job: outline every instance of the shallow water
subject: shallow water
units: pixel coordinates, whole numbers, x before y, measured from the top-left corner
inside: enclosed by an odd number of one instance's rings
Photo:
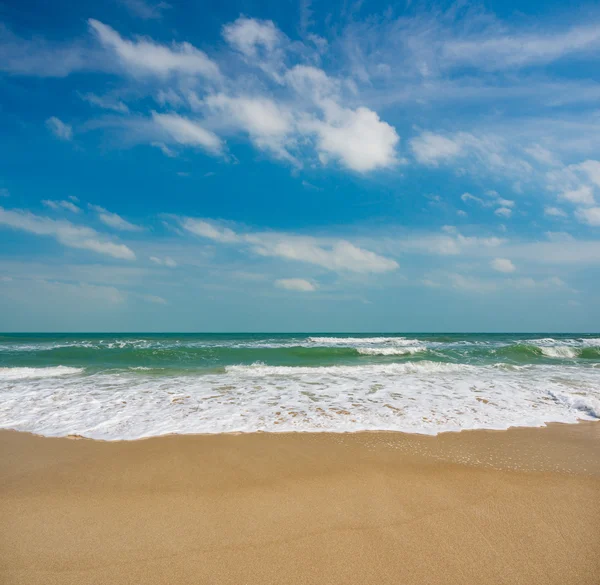
[[[169,433],[203,433],[245,431],[325,431],[394,430],[434,434],[439,432],[476,428],[504,429],[510,426],[540,426],[549,422],[574,422],[578,420],[600,418],[600,335],[470,334],[317,334],[5,334],[0,336],[0,426],[50,435],[76,434],[103,439],[131,439]]]

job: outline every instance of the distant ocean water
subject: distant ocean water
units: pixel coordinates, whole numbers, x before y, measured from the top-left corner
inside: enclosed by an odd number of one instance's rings
[[[528,334],[317,334],[0,334],[0,427],[58,436],[73,434],[108,440],[140,438],[171,433],[187,433],[392,430],[432,434],[465,429],[505,429],[511,426],[539,426],[551,422],[575,422],[600,418],[600,335]]]

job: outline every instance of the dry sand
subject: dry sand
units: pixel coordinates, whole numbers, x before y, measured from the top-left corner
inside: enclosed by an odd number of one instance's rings
[[[495,432],[475,431],[427,437],[395,433],[174,436],[131,442],[106,442],[45,438],[9,431],[0,431],[0,581],[1,585],[244,584],[351,584],[438,585],[515,584],[598,585],[600,581],[600,423]]]

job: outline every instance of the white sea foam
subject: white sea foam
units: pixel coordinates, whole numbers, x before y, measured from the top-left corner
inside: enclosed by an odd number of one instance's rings
[[[78,368],[62,366],[54,367],[40,367],[36,368],[30,367],[0,367],[0,381],[8,381],[45,378],[51,378],[76,374],[83,372],[83,368]]]
[[[580,352],[577,348],[561,345],[556,346],[544,346],[540,347],[542,354],[548,357],[559,358],[576,358]]]
[[[323,345],[359,346],[366,345],[375,345],[384,344],[400,346],[411,345],[420,343],[418,340],[401,337],[309,337],[308,339],[311,343]]]
[[[369,347],[359,347],[357,350],[359,354],[375,356],[379,355],[383,356],[404,355],[411,355],[426,350],[426,347],[381,347],[377,348]]]
[[[269,366],[262,364],[230,366],[219,373],[175,375],[125,370],[84,373],[75,368],[4,368],[0,377],[0,426],[56,436],[74,434],[103,439],[132,439],[170,433],[206,433],[268,431],[329,431],[392,430],[433,434],[440,432],[475,428],[504,429],[513,426],[540,426],[553,421],[569,423],[600,416],[600,369],[592,366],[545,365],[509,366],[505,364],[480,366],[422,361],[418,362],[310,367]],[[6,377],[6,369],[21,373],[19,377]]]

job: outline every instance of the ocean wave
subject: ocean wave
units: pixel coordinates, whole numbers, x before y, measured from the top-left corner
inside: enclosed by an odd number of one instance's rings
[[[412,355],[421,352],[426,351],[427,348],[423,347],[411,347],[389,348],[385,347],[377,348],[372,348],[360,347],[355,350],[361,355],[380,356],[393,356]]]
[[[7,381],[16,380],[21,380],[39,378],[51,378],[76,374],[83,372],[85,368],[78,368],[62,366],[57,366],[53,367],[0,367],[0,381],[7,380]]]
[[[274,432],[308,431],[349,432],[368,430],[387,430],[433,434],[466,429],[503,429],[513,426],[541,426],[549,422],[573,422],[600,418],[600,369],[583,365],[508,365],[503,363],[485,366],[424,361],[307,367],[270,366],[262,363],[232,366],[199,374],[150,371],[108,370],[80,375],[79,368],[3,368],[0,377],[0,426],[55,436],[74,434],[107,440],[132,439],[173,433]],[[20,372],[20,378],[8,379],[5,371]]]
[[[477,367],[471,365],[429,361],[425,361],[384,364],[354,365],[310,366],[271,366],[259,361],[249,365],[232,365],[224,367],[226,372],[256,377],[267,376],[315,374],[327,375],[331,374],[336,375],[345,374],[343,375],[357,376],[367,373],[371,375],[378,374],[399,375],[409,373],[428,373],[441,372],[445,373],[471,371]]]
[[[579,349],[563,345],[558,345],[556,346],[541,346],[540,348],[542,355],[549,357],[556,358],[576,358],[581,354]]]
[[[420,343],[419,340],[413,339],[408,339],[404,337],[309,337],[308,339],[311,343],[331,345],[340,345],[353,346],[358,345],[389,344],[398,345],[402,346]]]

